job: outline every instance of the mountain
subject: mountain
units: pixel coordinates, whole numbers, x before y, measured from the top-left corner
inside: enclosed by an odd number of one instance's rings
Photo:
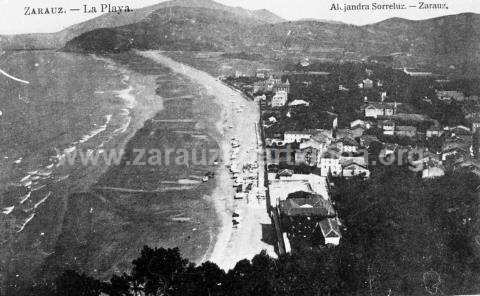
[[[286,21],[266,10],[248,10],[237,7],[231,7],[209,0],[172,0],[136,10],[132,13],[116,14],[107,14],[68,28],[55,34],[7,36],[0,39],[0,46],[7,44],[10,48],[27,44],[31,47],[45,47],[64,48],[70,51],[97,52],[106,52],[127,50],[131,48],[175,50],[219,50],[233,52],[281,52],[285,53],[294,51],[306,55],[333,52],[340,54],[348,52],[355,52],[364,55],[388,55],[400,53],[401,58],[412,60],[412,64],[419,64],[447,67],[451,65],[480,70],[480,15],[469,13],[452,15],[417,21],[395,18],[369,25],[357,26],[343,23],[317,20]]]
[[[418,21],[413,21],[397,18],[391,19],[371,25],[364,26],[364,28],[374,34],[378,34],[379,38],[395,39],[402,43],[412,54],[420,54],[440,56],[444,56],[459,55],[469,59],[475,58],[478,59],[480,54],[480,15],[471,13],[462,13],[464,14],[453,15]]]
[[[113,28],[141,22],[148,18],[153,12],[161,10],[168,15],[170,9],[181,7],[188,9],[199,8],[197,9],[215,10],[221,12],[228,12],[236,17],[250,21],[256,24],[263,23],[276,23],[285,21],[284,19],[266,10],[249,10],[239,7],[230,7],[211,0],[173,0],[163,2],[150,6],[134,10],[133,12],[120,14],[111,13],[103,15],[69,27],[57,33],[41,34],[30,34],[8,35],[0,36],[0,48],[9,49],[55,48],[60,48],[64,46],[66,42],[84,33],[101,28]]]
[[[141,21],[133,22],[131,16],[127,25],[120,26],[109,32],[121,40],[131,40],[131,45],[124,44],[119,47],[182,49],[182,44],[188,41],[193,41],[193,47],[207,47],[225,50],[234,47],[241,49],[250,48],[279,49],[292,48],[308,51],[337,49],[341,52],[354,51],[366,54],[375,54],[386,55],[397,52],[402,52],[420,56],[440,56],[446,59],[477,58],[479,53],[480,15],[470,13],[446,16],[427,20],[415,21],[398,18],[394,18],[370,25],[356,26],[342,23],[313,20],[303,20],[291,22],[284,21],[267,11],[251,11],[240,8],[231,8],[209,0],[198,0],[194,1],[176,0],[149,7],[142,11]],[[99,39],[92,35],[100,31],[95,31],[73,40],[66,46],[73,51],[77,46],[81,49],[81,42],[89,39]],[[85,23],[69,30],[73,31],[90,24]],[[145,40],[145,36],[149,36],[150,40]]]

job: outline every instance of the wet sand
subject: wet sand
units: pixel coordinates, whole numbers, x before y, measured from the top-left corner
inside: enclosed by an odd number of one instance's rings
[[[216,210],[221,222],[221,227],[211,230],[212,243],[203,261],[209,260],[217,264],[222,268],[226,270],[233,268],[237,261],[244,259],[250,259],[261,251],[266,250],[271,256],[275,256],[274,247],[270,245],[271,229],[271,222],[266,210],[266,200],[248,199],[237,201],[233,199],[234,193],[233,182],[226,168],[223,166],[217,170],[216,187],[208,198],[214,202]],[[140,52],[135,52],[167,67],[178,73],[184,75],[197,84],[201,85],[204,89],[221,108],[221,115],[216,124],[218,132],[216,138],[221,148],[224,160],[229,159],[230,145],[230,140],[233,136],[238,139],[242,146],[237,160],[241,164],[251,163],[257,160],[258,152],[255,125],[259,120],[259,109],[257,104],[248,100],[240,93],[230,88],[215,78],[204,72],[177,62],[156,51]],[[232,216],[234,212],[240,215],[240,223],[237,229],[232,229]]]

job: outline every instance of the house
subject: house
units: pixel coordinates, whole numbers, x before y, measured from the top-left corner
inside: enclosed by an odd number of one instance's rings
[[[288,104],[290,106],[307,106],[307,108],[310,104],[310,103],[304,100],[298,99],[297,99],[293,101]]]
[[[357,152],[359,147],[359,143],[352,137],[348,136],[345,136],[336,142],[337,146],[342,152],[343,153],[353,153]]]
[[[388,135],[393,136],[395,133],[395,129],[396,125],[395,122],[394,122],[390,120],[387,120],[379,122],[379,127],[381,127],[384,135]]]
[[[444,131],[442,128],[438,127],[433,127],[428,129],[427,128],[426,134],[426,138],[439,137],[443,135]]]
[[[270,69],[257,69],[256,72],[256,77],[259,78],[264,79],[270,76],[272,72],[272,70]]]
[[[283,91],[287,93],[287,94],[290,93],[290,83],[288,79],[284,83],[280,81],[274,84],[273,91],[276,92]]]
[[[396,103],[378,102],[371,102],[366,105],[364,109],[365,115],[365,117],[376,118],[379,116],[391,116],[395,114],[396,113],[397,105]]]
[[[268,118],[268,121],[271,123],[276,123],[277,121],[277,119],[273,116],[272,116]]]
[[[437,89],[436,94],[438,99],[440,100],[447,101],[452,100],[461,101],[465,100],[465,95],[463,92],[457,91],[438,91]]]
[[[272,107],[281,107],[285,106],[286,102],[287,102],[288,96],[287,92],[283,91],[278,91],[280,92],[276,92],[274,96],[272,97],[271,104]]]
[[[367,78],[368,79],[366,79],[362,81],[363,85],[363,88],[368,89],[373,88],[373,81]]]
[[[479,128],[480,130],[480,120],[476,120],[472,122],[472,133],[475,133]]]
[[[321,168],[320,169],[321,176],[325,177],[329,175],[330,174],[334,176],[340,176],[342,172],[342,167],[340,163],[340,156],[335,153],[331,153],[333,152],[329,151],[320,156],[319,160],[317,163],[317,167]]]
[[[341,91],[348,91],[350,90],[342,85],[339,85],[338,90]]]
[[[417,133],[417,128],[413,126],[396,126],[395,129],[395,135],[401,137],[415,137]]]
[[[352,162],[342,165],[342,176],[348,178],[348,177],[352,177],[362,175],[366,178],[370,178],[370,172],[367,167],[354,162]]]
[[[353,128],[355,126],[359,126],[366,127],[366,122],[360,119],[356,119],[358,120],[355,120],[350,123],[350,127]]]
[[[266,101],[266,96],[265,94],[260,96],[255,96],[254,98],[254,102],[259,102]]]
[[[305,148],[301,148],[295,151],[295,165],[300,165],[317,166],[317,162],[319,150],[313,147],[307,147]]]
[[[340,243],[341,236],[340,229],[340,221],[336,218],[326,218],[328,219],[321,220],[319,223],[320,228],[323,236],[325,240],[325,244],[327,245],[331,245],[338,246]]]
[[[310,130],[306,130],[304,131],[286,131],[284,134],[284,142],[287,143],[300,142],[304,141],[309,140],[311,139],[314,132]]]
[[[441,165],[429,165],[427,164],[424,168],[422,172],[422,178],[433,178],[440,177],[445,175],[445,171]]]

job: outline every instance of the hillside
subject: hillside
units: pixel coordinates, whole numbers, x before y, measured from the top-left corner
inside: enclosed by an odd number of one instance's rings
[[[137,23],[120,27],[99,29],[85,33],[67,42],[65,49],[69,51],[104,52],[114,52],[126,50],[131,48],[144,49],[187,50],[222,50],[232,46],[242,46],[249,30],[250,30],[264,22],[246,15],[238,14],[225,10],[195,7],[169,7],[156,10],[143,20]]]
[[[213,50],[267,54],[272,52],[285,54],[295,52],[301,55],[312,55],[332,52],[337,55],[348,52],[353,52],[363,55],[383,55],[398,54],[403,64],[421,65],[427,67],[455,68],[457,72],[474,75],[480,71],[480,15],[469,13],[453,15],[418,21],[394,18],[366,26],[358,26],[341,23],[315,20],[286,21],[266,10],[248,10],[237,7],[231,7],[209,0],[173,0],[136,10],[132,13],[120,14],[107,14],[77,25],[72,26],[56,34],[0,36],[0,47],[9,48],[64,48],[69,51],[92,52],[113,52],[127,50],[131,48],[146,49],[181,50]]]
[[[132,40],[129,46],[139,48],[188,49],[183,47],[186,42],[192,42],[192,48],[207,48],[225,50],[233,48],[240,50],[250,49],[275,50],[291,49],[307,52],[335,50],[341,52],[353,51],[368,54],[386,55],[397,52],[409,53],[416,56],[435,57],[456,63],[478,61],[480,33],[480,16],[473,14],[462,14],[421,21],[413,21],[396,18],[365,26],[357,26],[340,23],[307,20],[291,22],[269,23],[252,17],[248,14],[236,13],[223,9],[198,7],[169,7],[156,10],[139,22],[117,28],[112,33],[119,40]],[[97,31],[86,34],[69,42],[67,46],[68,50],[77,50],[88,49],[81,45],[85,42],[91,45]],[[93,48],[101,48],[101,43]],[[127,48],[121,44],[118,48]]]
[[[141,22],[155,12],[163,9],[165,13],[169,12],[167,8],[174,7],[195,8],[203,8],[209,10],[227,11],[233,15],[240,18],[247,19],[255,23],[274,23],[286,21],[278,16],[266,10],[249,10],[238,7],[231,7],[209,0],[173,0],[163,2],[150,6],[134,10],[133,12],[121,14],[104,14],[95,18],[69,27],[57,33],[45,34],[0,35],[0,48],[7,49],[57,48],[62,48],[66,42],[84,33],[101,28],[113,28]]]

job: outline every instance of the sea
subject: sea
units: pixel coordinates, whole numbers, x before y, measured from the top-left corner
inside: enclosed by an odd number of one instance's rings
[[[143,245],[155,247],[179,247],[185,256],[199,263],[211,246],[218,226],[214,206],[202,197],[210,193],[215,183],[201,183],[202,175],[215,169],[208,165],[175,165],[156,167],[113,166],[100,162],[94,165],[86,165],[80,162],[69,163],[65,161],[75,152],[133,149],[137,147],[200,147],[210,149],[218,146],[211,136],[220,109],[188,81],[149,61],[129,54],[112,57],[105,57],[45,50],[9,52],[0,57],[0,295],[11,293],[22,295],[27,289],[46,279],[53,279],[67,269],[73,269],[106,280],[114,273],[127,272]],[[181,127],[169,121],[194,121],[190,128]],[[162,100],[169,97],[184,97],[179,100]],[[145,126],[145,122],[153,118],[156,123]]]
[[[77,149],[94,149],[110,143],[127,131],[131,118],[129,113],[134,104],[133,99],[125,99],[122,94],[131,90],[127,76],[112,65],[96,57],[51,51],[29,51],[27,52],[16,52],[0,59],[0,69],[29,83],[24,83],[0,75],[0,184],[2,195],[0,201],[0,212],[12,223],[8,226],[15,232],[21,232],[35,216],[38,208],[52,197],[51,185],[65,183],[72,174],[79,173],[76,166],[60,166],[62,159]]]

